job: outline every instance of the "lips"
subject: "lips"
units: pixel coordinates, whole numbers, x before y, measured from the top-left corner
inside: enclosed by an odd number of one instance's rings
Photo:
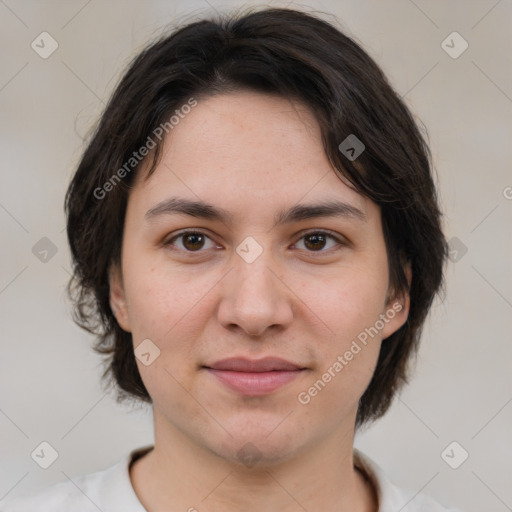
[[[301,375],[306,369],[294,363],[280,358],[272,357],[267,357],[259,360],[254,360],[243,358],[231,358],[220,360],[208,366],[204,366],[208,373],[213,376],[224,385],[233,391],[246,396],[259,396],[271,393]]]
[[[252,372],[254,373],[276,371],[293,371],[302,369],[301,367],[293,363],[283,359],[275,357],[266,357],[258,360],[254,360],[243,358],[229,358],[218,361],[205,367],[217,370],[244,372]]]

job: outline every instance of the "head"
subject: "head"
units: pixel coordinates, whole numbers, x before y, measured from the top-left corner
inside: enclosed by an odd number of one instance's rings
[[[377,65],[358,44],[331,25],[311,15],[287,9],[270,9],[189,24],[152,44],[134,59],[114,92],[81,159],[66,196],[67,229],[74,265],[69,291],[75,306],[75,321],[98,337],[94,348],[105,356],[105,376],[116,386],[119,400],[132,399],[150,402],[169,423],[204,445],[228,452],[250,440],[279,457],[300,449],[343,424],[359,426],[383,416],[406,379],[430,305],[442,284],[446,252],[428,147],[412,116]],[[241,396],[221,384],[205,367],[222,358],[241,356],[257,359],[269,355],[285,358],[306,369],[293,380],[267,396]],[[133,353],[144,340],[150,340],[151,361],[147,366]],[[295,413],[270,437],[267,433],[293,408]],[[321,204],[324,209],[301,208]],[[210,405],[214,418],[203,410]]]

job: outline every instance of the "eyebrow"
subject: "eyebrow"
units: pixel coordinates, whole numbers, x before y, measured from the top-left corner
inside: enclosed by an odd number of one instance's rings
[[[301,204],[295,205],[287,210],[281,211],[275,216],[274,223],[274,228],[282,225],[304,220],[321,217],[343,217],[361,221],[366,221],[366,217],[365,213],[353,205],[337,200],[328,200],[319,203],[311,204]],[[228,224],[232,224],[234,220],[235,216],[226,210],[201,201],[195,201],[176,197],[172,197],[162,201],[146,212],[145,219],[149,221],[162,215],[182,214],[204,219],[218,221]]]

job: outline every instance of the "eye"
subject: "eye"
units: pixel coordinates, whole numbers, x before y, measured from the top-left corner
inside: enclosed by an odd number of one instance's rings
[[[323,250],[325,247],[328,239],[334,240],[335,245],[341,246],[346,245],[342,240],[326,231],[310,231],[310,232],[303,234],[300,240],[305,240],[304,245],[308,252],[317,252],[324,253],[329,251],[327,250]]]
[[[203,249],[205,245],[206,240],[210,240],[212,245],[210,247],[206,247],[206,249],[212,248],[215,245],[211,239],[204,233],[200,231],[187,231],[176,235],[164,243],[165,246],[173,246],[176,244],[172,243],[176,240],[182,239],[181,248],[179,245],[177,249],[183,250],[187,252],[202,252],[201,249]]]

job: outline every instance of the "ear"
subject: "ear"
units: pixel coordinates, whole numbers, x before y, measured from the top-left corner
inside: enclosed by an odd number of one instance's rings
[[[110,288],[109,296],[111,309],[118,323],[122,329],[128,332],[131,332],[131,330],[124,287],[120,269],[117,265],[111,265],[109,272],[109,290]]]
[[[382,340],[384,340],[390,336],[403,326],[407,320],[410,307],[410,294],[406,291],[403,292],[391,294],[386,303],[385,309],[382,317],[385,324],[382,330]],[[412,275],[411,266],[408,261],[403,267],[408,282],[409,290],[412,280]]]

